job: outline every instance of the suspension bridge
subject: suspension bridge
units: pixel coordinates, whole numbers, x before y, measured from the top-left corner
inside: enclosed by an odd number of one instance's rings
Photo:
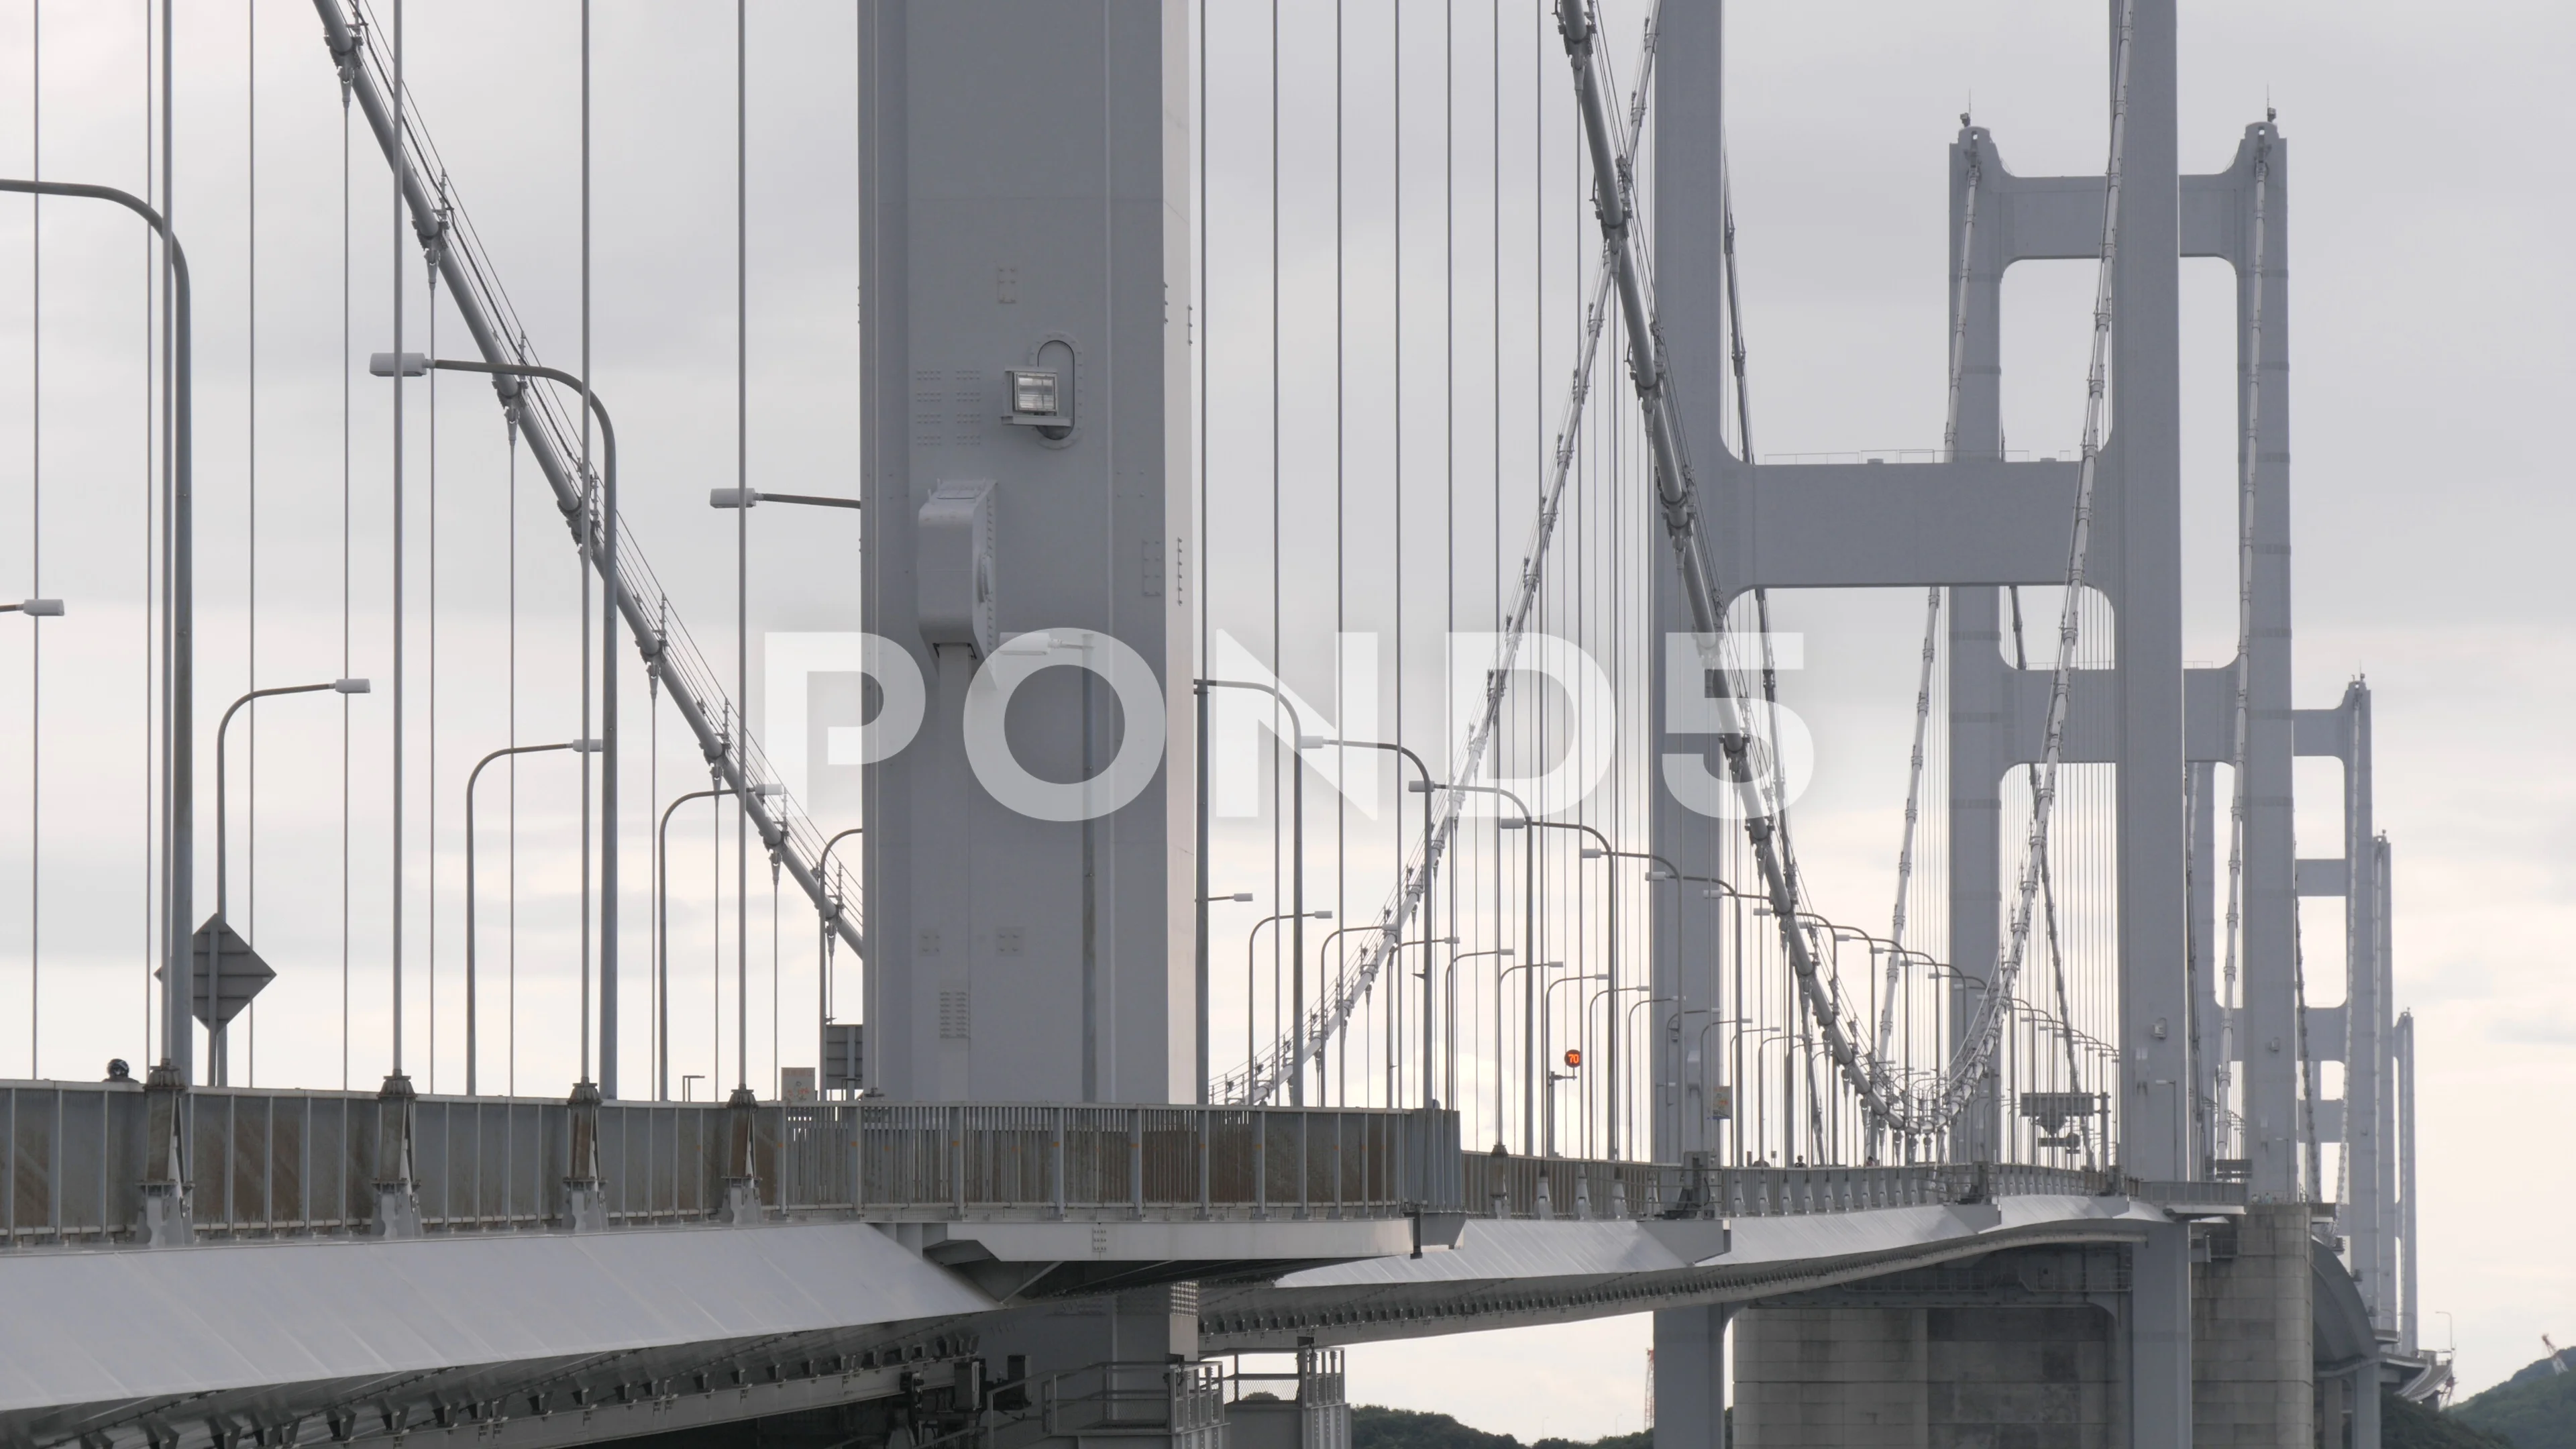
[[[2449,1371],[2417,1338],[2412,1021],[2391,998],[2390,845],[2373,820],[2370,689],[2302,704],[2291,691],[2288,140],[2267,113],[2214,174],[2183,173],[2173,0],[2110,0],[2102,169],[2026,176],[1971,115],[1950,139],[1940,446],[1834,459],[1759,455],[1717,1],[1381,9],[863,2],[845,13],[856,398],[822,467],[753,467],[751,186],[760,18],[737,6],[700,81],[731,101],[732,467],[657,462],[708,420],[622,405],[592,331],[592,14],[579,29],[579,269],[578,308],[507,283],[531,265],[475,219],[471,162],[526,124],[419,55],[399,2],[247,7],[251,35],[297,25],[305,78],[342,108],[340,353],[320,349],[349,453],[373,449],[363,528],[260,524],[256,364],[248,468],[206,464],[208,338],[260,323],[258,243],[204,242],[181,199],[182,103],[214,75],[162,5],[139,34],[148,180],[25,173],[39,307],[62,305],[42,243],[74,213],[137,232],[142,476],[137,840],[150,905],[121,987],[56,985],[34,907],[47,887],[45,730],[95,731],[75,668],[30,646],[28,1077],[0,1083],[0,1442],[172,1449],[373,1441],[576,1443],[741,1429],[818,1445],[1346,1443],[1343,1345],[1652,1312],[1659,1445],[1924,1443],[2009,1430],[2085,1445],[2376,1444],[2382,1387],[2424,1398]],[[1905,598],[1902,798],[1870,872],[1801,859],[1800,609],[1829,590]],[[2215,257],[2235,279],[2234,657],[2191,665],[2183,641],[2180,263]],[[2017,262],[2091,264],[2087,369],[2062,381],[2073,448],[2035,458],[2002,435],[2003,279]],[[257,853],[335,806],[339,921],[337,977],[260,942],[302,939]],[[328,691],[340,700],[338,794],[262,827],[259,724]],[[340,573],[338,673],[288,680],[260,656],[260,530],[273,572]],[[439,652],[440,528],[454,551],[507,547],[507,629]],[[790,547],[829,549],[833,630],[751,631]],[[202,582],[200,525],[248,507],[247,615]],[[2339,838],[2293,839],[2298,759],[2340,763]],[[134,1068],[56,1076],[115,1012]],[[69,514],[40,434],[28,480],[37,541]],[[90,606],[69,587],[17,606],[37,642]],[[100,380],[34,371],[34,422]],[[349,302],[352,237],[384,267],[364,317]],[[239,100],[282,86],[253,39]],[[463,427],[507,445],[454,461]]]

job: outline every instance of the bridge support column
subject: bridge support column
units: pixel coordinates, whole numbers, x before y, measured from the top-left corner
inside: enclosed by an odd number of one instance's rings
[[[2198,1449],[2262,1449],[2310,1445],[2315,1440],[2313,1288],[2308,1206],[2293,1203],[2253,1206],[2242,1220],[2210,1230],[2210,1261],[2195,1267],[2192,1353],[2196,1385],[2191,1442]]]
[[[1654,1315],[1654,1449],[1727,1449],[1725,1363],[1725,1337],[1732,1310],[1721,1305],[1695,1308],[1657,1311]]]
[[[2192,1449],[2194,1407],[2190,1230],[2186,1223],[2170,1223],[2149,1228],[2146,1240],[2132,1250],[2132,1276],[2127,1333],[2128,1424],[2130,1449]]]

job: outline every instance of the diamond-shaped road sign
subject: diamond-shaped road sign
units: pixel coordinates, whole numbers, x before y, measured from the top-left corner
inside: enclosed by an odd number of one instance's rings
[[[240,1013],[275,976],[273,969],[218,916],[211,916],[192,938],[192,1014],[199,1023],[212,1029],[224,1025]],[[166,976],[166,964],[156,975]]]

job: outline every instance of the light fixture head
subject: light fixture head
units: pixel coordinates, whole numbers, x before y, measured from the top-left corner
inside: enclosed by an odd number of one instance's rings
[[[343,695],[368,694],[371,689],[370,681],[365,678],[344,678],[332,682],[332,690]]]
[[[603,747],[602,740],[591,738],[582,738],[569,741],[568,748],[575,753],[588,754],[599,753]]]
[[[747,509],[757,505],[762,497],[757,490],[745,488],[710,489],[709,496],[709,507],[719,509]]]
[[[1433,782],[1425,780],[1407,781],[1406,788],[1409,793],[1419,793],[1428,794],[1434,787]]]
[[[1241,891],[1233,894],[1227,898],[1237,903],[1251,903],[1254,899],[1254,893],[1249,891]]]
[[[62,599],[26,599],[13,608],[30,617],[61,617],[65,612]]]
[[[1524,818],[1500,818],[1497,822],[1497,828],[1505,830],[1515,830],[1528,828],[1530,822]]]
[[[758,797],[767,798],[781,796],[787,791],[783,783],[773,782],[756,782],[753,787],[753,794]]]
[[[1013,422],[1059,423],[1063,417],[1061,377],[1056,371],[1042,369],[1013,369],[1005,372]]]
[[[1296,737],[1296,748],[1301,751],[1323,748],[1336,742],[1324,736],[1301,734]]]
[[[1308,913],[1310,919],[1323,920],[1331,920],[1335,913],[1330,909],[1320,909]]]
[[[1592,846],[1584,846],[1579,849],[1579,858],[1585,860],[1594,860],[1603,858],[1604,853],[1600,848]]]
[[[1645,880],[1657,882],[1671,881],[1677,878],[1674,872],[1662,866],[1649,866],[1645,874]]]
[[[369,375],[380,377],[421,377],[429,371],[429,361],[425,354],[416,352],[382,352],[370,354]]]

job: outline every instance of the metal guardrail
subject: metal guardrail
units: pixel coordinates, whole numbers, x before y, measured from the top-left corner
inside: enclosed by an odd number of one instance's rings
[[[1331,1109],[767,1102],[749,1110],[757,1195],[774,1218],[859,1220],[1391,1218],[1460,1208],[1455,1114]],[[186,1094],[182,1116],[193,1232],[202,1240],[361,1235],[373,1232],[381,1112],[374,1094],[201,1087]],[[0,1162],[11,1166],[0,1199],[0,1247],[122,1245],[137,1241],[148,1095],[134,1083],[0,1083]],[[415,1103],[413,1180],[425,1233],[543,1231],[565,1223],[574,1109],[559,1100],[425,1097]],[[729,1106],[719,1103],[610,1103],[597,1106],[601,1192],[611,1228],[707,1222],[724,1207]]]
[[[1105,1362],[1047,1375],[1036,1382],[1038,1426],[1048,1440],[1132,1438],[1166,1440],[1177,1449],[1223,1449],[1228,1439],[1223,1367],[1215,1363],[1180,1363],[1152,1360]]]
[[[2038,1194],[2095,1195],[2134,1185],[2100,1172],[2008,1164],[1929,1164],[1875,1167],[1724,1167],[1471,1154],[1464,1159],[1466,1211],[1497,1218],[1752,1217],[1846,1212]]]

